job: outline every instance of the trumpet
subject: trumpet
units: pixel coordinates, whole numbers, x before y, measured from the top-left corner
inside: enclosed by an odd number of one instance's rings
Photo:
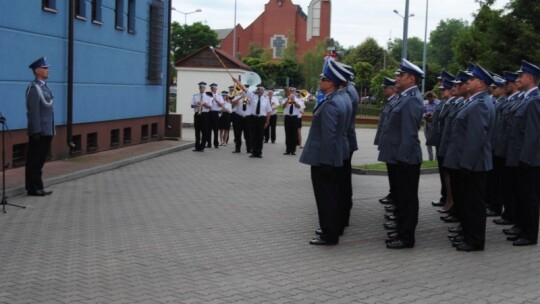
[[[302,100],[305,100],[303,101],[307,100],[307,99],[310,95],[310,93],[306,90],[300,90],[299,94]]]
[[[200,115],[202,111],[202,106],[203,96],[201,93],[201,97],[198,103],[197,114]]]

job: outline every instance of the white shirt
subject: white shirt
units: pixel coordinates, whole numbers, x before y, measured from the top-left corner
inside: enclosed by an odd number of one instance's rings
[[[222,108],[222,111],[227,113],[231,113],[232,111],[232,104],[229,102],[225,102]]]
[[[221,94],[222,93],[213,93],[214,97],[213,99],[212,97],[212,106],[211,111],[220,111],[222,110],[222,106],[219,105],[218,102],[221,104],[225,103],[224,102],[224,100]]]
[[[278,97],[274,96],[270,97],[272,98],[268,97],[270,101],[271,106],[273,110],[272,109],[271,115],[276,115],[277,113],[277,109],[281,104],[281,103]]]
[[[264,95],[259,96],[259,95],[249,91],[248,96],[250,96],[251,102],[249,106],[251,107],[251,115],[260,116],[267,116],[267,114],[272,112],[272,110],[268,97]],[[260,101],[260,105],[259,114],[256,114],[256,110],[259,99]]]
[[[300,105],[300,109],[295,106],[287,103],[289,98],[285,98],[282,100],[282,104],[286,103],[286,105],[284,108],[283,114],[286,116],[290,116],[288,115],[294,116],[298,116],[302,107],[303,103],[300,98],[296,97],[293,97],[296,103]],[[289,114],[290,108],[291,107],[293,107],[293,111],[292,114]]]
[[[193,112],[196,113],[198,112],[198,108],[199,108],[198,104],[201,99],[201,94],[202,96],[203,104],[205,104],[209,106],[211,106],[212,102],[212,98],[207,95],[205,94],[207,93],[198,93],[193,95],[193,99],[192,100],[191,105],[196,106],[193,108]],[[201,107],[201,112],[209,112],[209,109],[205,107]]]
[[[251,108],[249,104],[246,104],[246,110],[243,110],[243,103],[244,97],[248,97],[249,98],[246,94],[247,93],[243,93],[239,95],[241,96],[240,101],[236,104],[235,108],[236,110],[236,114],[242,117],[245,117],[251,115]],[[235,98],[236,99],[240,97]]]

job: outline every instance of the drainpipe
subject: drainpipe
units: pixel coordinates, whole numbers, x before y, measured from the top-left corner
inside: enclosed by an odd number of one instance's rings
[[[169,122],[169,96],[170,92],[171,74],[171,22],[172,4],[172,0],[169,0],[168,11],[168,18],[167,23],[168,21],[167,32],[167,44],[166,48],[167,52],[166,58],[167,66],[166,88],[165,101],[165,126],[166,130],[170,130],[172,128]]]
[[[74,1],[78,0],[69,0],[68,27],[68,62],[67,67],[68,71],[67,88],[67,144],[70,150],[75,147],[72,134],[73,130],[73,67],[74,57],[73,53],[74,45]]]

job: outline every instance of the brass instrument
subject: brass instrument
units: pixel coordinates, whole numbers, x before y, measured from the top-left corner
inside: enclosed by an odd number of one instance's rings
[[[205,95],[201,94],[201,97],[198,103],[197,114],[200,115],[202,111],[203,96]]]
[[[299,94],[302,100],[306,101],[310,95],[310,93],[306,90],[301,90],[300,89]]]

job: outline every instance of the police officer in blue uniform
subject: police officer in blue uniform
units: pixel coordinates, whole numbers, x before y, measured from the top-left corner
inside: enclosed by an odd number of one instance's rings
[[[379,121],[374,141],[374,145],[378,145],[382,127],[386,118],[389,114],[389,110],[392,105],[398,100],[399,96],[396,92],[395,84],[395,80],[384,76],[382,85],[383,91],[383,95],[386,99],[386,102],[381,112],[379,117]],[[384,197],[378,200],[381,204],[391,205],[384,208],[388,211],[392,211],[396,208],[393,205],[396,201],[395,186],[394,178],[395,178],[394,172],[392,164],[386,163],[387,168],[389,184],[389,193]]]
[[[540,127],[540,92],[538,88],[538,84],[540,77],[540,67],[532,63],[526,61],[522,61],[521,69],[517,72],[519,75],[517,81],[518,85],[524,93],[521,105],[514,115],[513,124],[509,127],[511,128],[507,158],[507,162],[518,161],[517,175],[518,179],[518,193],[516,203],[516,223],[520,231],[516,236],[508,238],[513,242],[513,246],[524,246],[537,244],[539,224],[540,192],[538,185],[540,178],[540,134],[539,125]]]
[[[27,150],[25,172],[25,185],[28,195],[33,196],[43,196],[51,194],[53,192],[44,190],[42,175],[42,170],[48,154],[53,136],[57,133],[55,132],[54,111],[54,104],[52,91],[47,86],[46,81],[49,76],[49,65],[44,57],[41,57],[28,66],[32,70],[35,77],[34,81],[30,83],[26,91],[26,97],[27,117],[28,121],[27,132],[29,139]]]
[[[344,161],[349,155],[347,138],[346,136],[350,121],[352,105],[346,93],[342,94],[337,92],[339,88],[344,82],[344,75],[340,75],[335,62],[331,59],[326,60],[320,80],[320,89],[325,95],[324,99],[314,110],[313,118],[308,137],[300,158],[300,162],[311,166],[311,176],[318,212],[320,228],[320,235],[309,242],[313,245],[336,245],[339,241],[339,236],[343,225],[341,221],[342,207],[338,198],[340,188],[339,183],[341,179]]]
[[[449,146],[445,156],[444,166],[458,171],[459,177],[455,186],[452,179],[452,186],[459,194],[461,212],[460,216],[463,240],[456,240],[453,244],[458,251],[478,251],[484,249],[486,224],[486,184],[487,172],[492,169],[492,156],[491,139],[495,123],[495,112],[493,104],[487,92],[488,86],[494,83],[490,73],[477,63],[470,73],[471,78],[467,81],[466,86],[470,96],[463,104],[456,115],[452,127],[452,133]]]
[[[418,188],[422,155],[418,134],[421,124],[423,113],[423,103],[422,96],[417,86],[418,81],[424,77],[424,72],[417,66],[403,58],[402,63],[396,74],[396,87],[401,96],[396,102],[389,107],[388,114],[382,127],[378,144],[379,148],[378,160],[395,166],[396,175],[397,215],[396,233],[390,235],[386,243],[387,248],[393,249],[412,248],[415,244],[415,230],[417,225],[419,204],[418,197]]]

